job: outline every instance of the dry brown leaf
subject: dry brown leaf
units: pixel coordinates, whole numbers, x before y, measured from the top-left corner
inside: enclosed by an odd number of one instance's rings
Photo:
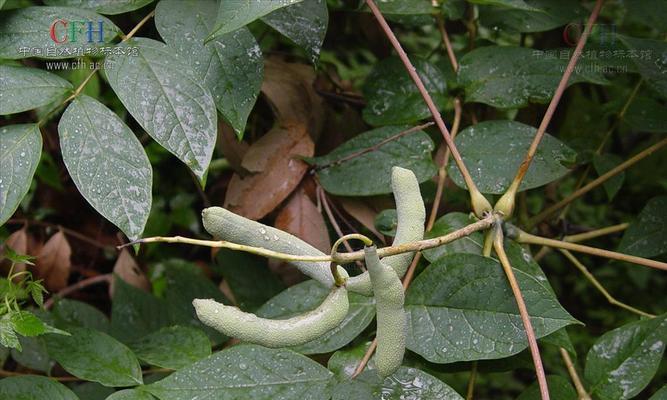
[[[377,212],[364,202],[355,199],[345,198],[339,198],[338,201],[346,212],[370,231],[378,238],[383,240],[384,236],[377,231],[374,224]]]
[[[239,141],[232,127],[225,122],[221,120],[218,123],[218,136],[216,144],[219,149],[235,171],[245,176],[248,172],[241,165],[244,156],[248,150],[249,146],[245,141]]]
[[[127,249],[123,249],[115,263],[113,269],[113,273],[116,275],[126,283],[142,290],[146,291],[150,291],[150,282],[138,265]],[[112,279],[109,288],[109,294],[113,299],[114,289],[114,283],[115,279]]]
[[[295,191],[278,214],[275,221],[275,227],[292,234],[300,238],[326,254],[330,253],[331,249],[331,244],[328,231],[323,216],[318,210],[316,206],[302,189]]]
[[[295,157],[301,156],[310,157],[314,155],[314,143],[304,128],[299,126],[292,126],[289,130],[282,128],[274,128],[262,137],[250,147],[244,158],[242,165],[248,170],[257,172],[244,178],[235,173],[227,189],[224,206],[233,212],[254,220],[261,219],[283,202],[298,185],[308,168],[307,164]]]
[[[220,291],[221,291],[230,302],[231,304],[236,306],[237,305],[237,301],[236,300],[233,292],[227,281],[223,279],[218,286]]]
[[[27,230],[24,226],[24,228],[12,233],[3,244],[2,249],[6,246],[10,247],[15,253],[19,254],[24,255],[28,254],[28,237]],[[26,263],[19,263],[14,265],[14,272],[20,272],[26,269]],[[8,260],[3,260],[0,265],[2,271],[6,271],[10,268],[11,264]]]
[[[309,133],[314,140],[318,138],[324,125],[325,114],[322,100],[313,87],[316,76],[312,66],[306,64],[288,63],[275,59],[270,59],[265,61],[264,76],[261,91],[273,109],[277,122],[279,126],[288,127],[294,125],[305,125]]]
[[[42,248],[35,262],[35,270],[36,274],[39,278],[44,280],[45,287],[51,292],[60,290],[67,286],[68,279],[70,274],[71,264],[71,248],[63,232],[61,230],[49,238]]]

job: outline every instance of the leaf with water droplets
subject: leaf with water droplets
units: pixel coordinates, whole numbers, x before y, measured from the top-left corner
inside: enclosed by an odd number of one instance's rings
[[[469,0],[470,3],[481,5],[490,5],[504,8],[522,10],[535,11],[539,11],[536,8],[529,4],[528,5],[529,0]]]
[[[426,0],[382,0],[375,3],[383,14],[398,15],[420,15],[437,13],[437,9],[433,8],[433,2]]]
[[[467,128],[457,135],[455,142],[470,173],[479,190],[484,193],[501,194],[508,188],[532,141],[536,131],[534,127],[513,121],[497,120],[499,121],[486,121]],[[521,191],[541,186],[560,178],[571,171],[564,165],[574,163],[576,158],[576,152],[549,134],[545,134],[525,177],[520,187]],[[453,163],[450,163],[448,170],[453,181],[460,187],[465,188],[465,183],[460,173]]]
[[[292,350],[307,354],[320,354],[332,352],[346,345],[359,335],[371,322],[375,315],[374,299],[354,293],[349,293],[349,310],[347,316],[338,326],[321,337],[305,344],[291,348]],[[257,310],[257,316],[273,319],[286,319],[311,311],[321,304],[330,292],[330,289],[326,288],[313,279],[293,286],[282,292],[270,300]]]
[[[80,56],[79,50],[86,51],[103,46],[113,40],[121,30],[110,20],[92,11],[83,9],[67,7],[28,7],[0,12],[0,58],[13,59],[36,57],[62,59]],[[50,36],[50,28],[53,24],[57,43]],[[73,30],[78,25],[79,30]],[[91,24],[89,29],[87,22]]]
[[[233,128],[239,138],[243,136],[247,118],[254,105],[260,90],[263,74],[262,53],[256,40],[247,28],[242,28],[221,36],[205,44],[204,42],[215,21],[217,3],[212,0],[162,0],[156,8],[155,24],[162,38],[183,58],[191,60],[191,65],[210,91],[217,107],[224,118]]]
[[[250,399],[257,400],[298,399],[328,399],[331,395],[333,380],[333,374],[313,360],[292,351],[283,349],[270,349],[254,345],[239,345],[224,350],[181,370],[157,382],[141,388],[163,400],[190,400],[196,398],[214,398],[218,400]]]
[[[52,73],[34,68],[21,67],[5,65],[0,65],[0,115],[4,115],[22,112],[40,107],[48,104],[60,98],[68,91],[72,89],[72,85],[67,81]]]
[[[375,370],[367,370],[354,379],[341,381],[334,389],[333,400],[367,399],[400,400],[418,399],[441,400],[463,400],[463,397],[450,387],[435,377],[418,369],[405,367],[400,367],[395,373],[384,379],[380,378]]]
[[[561,0],[557,1],[547,0],[525,0],[525,3],[534,10],[518,9],[505,9],[494,6],[479,6],[480,22],[487,27],[493,27],[494,30],[498,28],[516,32],[539,32],[548,31],[583,17],[585,9],[578,0]]]
[[[433,262],[444,255],[458,253],[482,254],[483,233],[479,232],[473,232],[473,233],[458,240],[430,249],[422,251],[424,256],[428,261]],[[440,217],[434,224],[431,230],[425,234],[425,238],[433,238],[445,235],[475,222],[475,218],[468,214],[457,212],[453,212]]]
[[[316,63],[319,57],[320,51],[326,32],[329,18],[326,0],[307,0],[277,10],[263,17],[261,20],[276,30],[305,50],[311,62]]]
[[[129,345],[139,359],[150,364],[158,367],[172,369],[176,370],[187,366],[210,355],[211,353],[211,343],[206,335],[200,330],[194,328],[183,326],[173,326],[163,328],[156,332],[150,334]]]
[[[664,112],[665,106],[652,97],[641,96],[634,99],[628,108],[622,122],[630,126],[635,130],[639,131],[660,133],[667,132],[667,113]]]
[[[417,277],[409,288],[406,296],[405,307],[408,314],[408,329],[407,348],[432,362],[440,363],[503,358],[519,353],[527,347],[527,340],[516,302],[501,266],[496,260],[473,254],[452,254],[440,258]],[[563,327],[577,322],[558,302],[549,286],[538,277],[514,267],[514,272],[522,290],[536,336],[541,338]]]
[[[420,93],[398,57],[391,57],[376,64],[364,83],[363,90],[368,105],[363,109],[363,117],[366,122],[374,126],[408,123],[415,122],[430,116],[430,112]],[[442,109],[447,101],[445,76],[436,65],[420,59],[413,59],[414,65],[426,88],[437,106]]]
[[[68,107],[61,118],[58,128],[63,159],[73,181],[86,200],[101,214],[120,229],[132,240],[140,236],[145,226],[151,207],[152,168],[139,140],[117,115],[93,98],[81,94]]]
[[[107,57],[105,72],[112,88],[128,111],[155,140],[186,164],[203,183],[211,159],[217,135],[217,114],[213,98],[192,68],[190,64],[177,55],[171,48],[160,42],[145,38],[134,38],[117,46],[125,54],[114,54]]]
[[[327,192],[337,195],[348,196],[366,196],[391,193],[391,167],[398,166],[412,170],[421,184],[436,174],[436,168],[431,156],[434,145],[429,136],[421,130],[405,135],[399,135],[410,128],[409,126],[387,126],[365,132],[344,143],[325,156],[312,158],[309,162],[317,167],[320,183]]]
[[[649,258],[658,256],[667,253],[667,211],[667,196],[660,196],[649,200],[638,216],[636,221],[632,222],[624,234],[617,251],[628,254]]]
[[[233,31],[238,29],[278,9],[292,5],[300,2],[303,0],[281,0],[265,1],[243,0],[226,0],[220,2],[215,25],[210,34],[208,40]]]
[[[45,4],[55,6],[64,6],[92,10],[103,14],[110,15],[121,14],[138,9],[154,1],[155,0],[44,0]]]
[[[529,102],[542,103],[548,102],[552,97],[568,62],[569,56],[565,59],[561,58],[554,59],[547,57],[543,51],[520,47],[502,46],[488,46],[473,50],[461,58],[458,74],[458,81],[465,89],[466,102],[479,102],[499,108],[519,108],[527,106]],[[574,71],[567,84],[571,85],[578,82],[590,82],[600,84],[607,83],[603,75],[589,68]]]
[[[646,387],[657,371],[663,356],[667,339],[667,313],[652,319],[634,322],[608,332],[601,336],[593,346],[586,357],[585,372],[585,377],[589,385],[589,389],[597,398],[604,399],[622,400],[634,397]]]
[[[42,138],[37,124],[24,124],[20,125],[11,125],[0,128],[0,226],[15,212],[30,187],[32,179],[40,159],[42,147]]]

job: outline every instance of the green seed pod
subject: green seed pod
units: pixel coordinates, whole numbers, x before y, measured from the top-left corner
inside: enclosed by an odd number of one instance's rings
[[[394,270],[380,261],[376,251],[376,246],[364,248],[366,265],[369,273],[376,301],[377,337],[377,348],[375,358],[375,363],[380,376],[385,377],[394,373],[402,364],[405,348],[407,329],[407,320],[404,308],[404,289],[398,276]]]
[[[412,171],[399,167],[392,167],[392,187],[396,204],[397,216],[397,230],[392,246],[398,245],[423,239],[426,214],[417,179]],[[394,270],[400,279],[404,276],[414,256],[413,251],[383,258],[383,262]],[[372,295],[371,283],[367,272],[363,274],[350,278],[347,285],[348,289],[368,296]]]
[[[297,237],[283,231],[243,217],[221,207],[210,207],[202,210],[202,220],[205,229],[217,239],[250,246],[259,247],[274,251],[297,255],[321,256],[325,254]],[[332,287],[334,283],[329,264],[328,262],[314,262],[292,261],[291,264],[295,266],[303,273],[318,281],[326,287]],[[338,266],[338,271],[342,276],[347,277],[347,273],[342,267]]]
[[[261,318],[251,313],[244,312],[235,307],[222,304],[210,299],[193,299],[193,305],[200,321],[228,336],[267,347],[273,348],[295,346],[303,344],[318,338],[340,324],[347,315],[349,307],[347,292],[344,287],[335,287],[321,305],[312,311],[289,319],[277,320]]]

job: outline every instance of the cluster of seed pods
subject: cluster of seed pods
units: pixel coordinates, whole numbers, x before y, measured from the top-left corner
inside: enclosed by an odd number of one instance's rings
[[[376,303],[377,337],[378,344],[375,359],[376,370],[383,377],[390,375],[400,367],[405,350],[406,326],[406,315],[404,309],[405,292],[400,279],[404,276],[415,254],[405,253],[379,259],[375,246],[369,246],[364,249],[367,271],[351,278],[343,267],[337,266],[339,275],[344,277],[344,285],[336,286],[328,262],[310,262],[296,261],[290,262],[302,272],[332,290],[326,299],[314,310],[292,318],[281,320],[266,319],[217,302],[211,299],[195,299],[193,303],[198,317],[203,323],[229,336],[268,347],[286,347],[300,345],[318,338],[339,325],[347,315],[349,307],[348,291],[375,297]],[[220,207],[212,207],[202,210],[203,226],[212,235],[218,239],[290,254],[316,256],[324,254],[304,241],[286,232],[245,218]],[[411,170],[393,166],[391,178],[397,213],[397,231],[392,245],[396,245],[421,240],[424,234],[425,211],[417,179]]]

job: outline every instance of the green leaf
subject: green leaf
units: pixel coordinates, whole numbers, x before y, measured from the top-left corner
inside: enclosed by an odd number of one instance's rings
[[[456,136],[456,144],[465,163],[468,167],[473,180],[481,192],[485,193],[502,194],[508,188],[532,141],[536,131],[534,127],[513,121],[497,120],[499,121],[485,121],[465,129]],[[563,177],[570,171],[563,164],[575,163],[576,152],[549,134],[545,134],[519,190],[521,191],[541,186]],[[448,170],[453,181],[460,187],[465,188],[465,182],[455,165],[450,163]]]
[[[488,46],[476,49],[464,55],[460,60],[460,67],[458,73],[458,81],[460,85],[464,86],[466,101],[484,103],[498,108],[509,109],[519,108],[527,106],[529,102],[546,103],[551,99],[569,59],[552,59],[544,55],[542,51],[522,47],[500,46]],[[582,81],[603,84],[607,82],[601,74],[584,69],[583,72],[574,72],[568,82],[569,85]]]
[[[79,399],[90,400],[105,400],[115,392],[115,389],[103,386],[98,383],[94,382],[85,382],[72,387],[72,389]]]
[[[52,73],[34,68],[20,67],[5,65],[0,65],[0,115],[12,114],[34,109],[48,104],[60,98],[67,92],[72,89],[72,85],[67,81]]]
[[[175,54],[171,48],[160,42],[145,38],[134,38],[115,47],[132,54],[111,55],[107,57],[105,71],[110,85],[125,107],[143,128],[160,144],[185,163],[202,182],[210,162],[217,135],[217,114],[212,96],[193,70],[191,64]]]
[[[641,75],[650,87],[651,87],[664,98],[667,98],[667,43],[659,40],[643,39],[635,38],[623,35],[618,35],[618,37],[626,46],[631,52],[630,57],[637,67]]]
[[[623,119],[623,122],[638,131],[662,133],[667,131],[667,113],[663,112],[666,106],[649,97],[638,97],[629,106]]]
[[[194,398],[214,398],[218,400],[246,399],[261,400],[288,399],[328,399],[331,395],[333,374],[324,367],[302,355],[285,349],[270,349],[253,345],[240,345],[222,351],[181,370],[160,381],[145,387],[145,390],[163,400],[190,400]]]
[[[155,398],[150,394],[146,392],[134,389],[125,389],[127,390],[116,391],[113,395],[109,396],[106,400],[154,400]]]
[[[143,231],[150,212],[152,197],[152,171],[150,163],[139,140],[118,116],[94,98],[81,94],[70,104],[61,117],[58,127],[63,160],[73,181],[82,195],[98,212],[124,232],[130,240],[137,239]]]
[[[667,313],[652,319],[634,322],[608,332],[599,338],[588,353],[585,366],[585,378],[590,383],[589,390],[599,398],[619,400],[632,398],[644,389],[655,374],[662,359],[667,338]]]
[[[603,154],[594,156],[593,163],[595,169],[598,175],[602,175],[617,166],[623,162],[622,158],[613,154]],[[621,173],[604,182],[603,186],[610,201],[615,197],[623,184],[625,176],[625,172],[621,172]]]
[[[300,346],[293,347],[292,350],[305,354],[320,354],[332,352],[348,344],[360,334],[372,321],[375,315],[374,299],[349,292],[348,296],[350,305],[348,313],[344,320],[335,328],[319,338]],[[280,293],[257,310],[257,316],[273,319],[286,319],[312,310],[319,306],[329,293],[330,289],[326,288],[312,279],[293,286]]]
[[[554,399],[563,400],[577,400],[578,397],[576,392],[568,380],[568,379],[558,375],[547,375],[547,381],[550,397]],[[541,398],[539,384],[536,381],[523,392],[521,394],[516,400],[540,400]]]
[[[92,10],[102,14],[111,15],[126,13],[141,8],[155,0],[44,0],[45,4],[55,6],[63,6],[79,8]]]
[[[112,303],[111,320],[111,335],[126,344],[139,339],[170,324],[166,304],[161,300],[151,294],[137,288],[128,284],[118,277],[114,275],[114,295]]]
[[[440,258],[417,277],[408,290],[405,305],[408,316],[408,331],[407,348],[432,362],[440,363],[501,358],[516,354],[527,347],[527,340],[515,300],[501,266],[496,260],[473,254],[452,254]],[[550,288],[539,279],[515,267],[514,272],[527,304],[535,334],[539,338],[577,321],[561,307]]]
[[[489,5],[496,6],[502,8],[514,9],[518,10],[537,11],[537,9],[531,5],[529,0],[467,0],[471,3],[481,5]]]
[[[60,299],[55,304],[53,308],[52,313],[57,325],[63,329],[67,329],[68,326],[83,327],[92,329],[108,333],[110,330],[110,322],[106,315],[98,309],[86,303],[80,301],[65,299]]]
[[[261,257],[242,252],[233,251],[225,249],[220,249],[216,255],[216,264],[232,292],[236,301],[236,305],[242,310],[252,312],[259,308],[263,304],[282,291],[285,287],[277,277],[270,270],[265,259]]]
[[[380,398],[384,400],[424,399],[435,400],[463,400],[464,398],[443,382],[431,375],[414,368],[400,367],[395,373],[385,379],[381,379],[375,370],[366,370],[355,379],[343,381],[336,386],[332,400],[369,399]]]
[[[23,198],[29,190],[31,182],[39,161],[42,149],[42,137],[37,124],[23,124],[21,125],[11,125],[0,128],[0,225],[4,224],[15,212]]]
[[[349,346],[343,349],[337,351],[331,356],[327,362],[327,368],[334,373],[336,377],[339,381],[352,379],[351,378],[370,345],[370,342],[366,342],[352,347]],[[373,360],[371,359],[368,364],[369,368],[373,364]]]
[[[428,0],[382,0],[375,3],[383,14],[394,15],[415,15],[426,14],[430,15],[434,13],[433,3]]]
[[[78,398],[72,391],[62,384],[52,379],[41,376],[24,375],[20,376],[8,377],[0,380],[0,398],[4,399],[19,400],[33,400],[37,399],[60,400],[78,400]]]
[[[20,311],[11,314],[11,319],[15,332],[21,335],[28,337],[38,336],[47,333],[54,333],[58,334],[69,335],[68,333],[52,327],[45,323],[31,312],[25,311]]]
[[[307,0],[277,10],[263,17],[261,20],[305,50],[311,62],[316,63],[318,59],[327,28],[329,16],[326,0]]]
[[[661,0],[624,0],[623,4],[625,9],[627,18],[633,22],[636,22],[655,29],[660,32],[667,31],[667,3]]]
[[[102,38],[104,43],[109,43],[117,36],[120,31],[110,20],[92,11],[83,9],[66,7],[29,7],[0,12],[0,58],[17,59],[30,57],[51,58],[59,59],[76,57],[85,54],[101,54],[98,47],[105,45],[98,43],[99,35],[99,28],[98,21],[102,21]],[[80,29],[75,35],[71,35],[71,26],[65,27],[58,23],[54,28],[57,39],[63,43],[55,43],[49,35],[50,28],[56,19],[69,22],[77,21]],[[91,37],[93,43],[88,43],[88,22],[92,23]]]
[[[215,24],[207,40],[210,40],[219,36],[236,30],[278,9],[301,2],[303,0],[287,0],[265,1],[239,0],[228,0],[221,1],[219,7]]]
[[[263,66],[262,53],[257,42],[247,28],[241,28],[203,44],[214,23],[217,6],[216,0],[162,0],[156,8],[155,24],[160,35],[180,56],[191,61],[191,65],[212,95],[217,108],[225,119],[234,129],[240,139],[243,135],[247,119],[255,103],[260,90],[263,74]]]
[[[391,167],[398,166],[412,170],[420,183],[429,179],[436,174],[436,168],[431,158],[431,153],[434,147],[432,140],[426,133],[419,131],[391,140],[392,137],[410,128],[409,126],[387,126],[365,132],[344,143],[325,156],[313,158],[311,162],[318,168],[318,177],[325,190],[332,194],[346,196],[366,196],[391,193]],[[352,158],[341,161],[348,157]]]
[[[561,0],[557,1],[549,0],[525,0],[525,4],[534,9],[533,11],[522,9],[505,9],[489,6],[483,6],[479,8],[480,20],[484,26],[503,29],[516,32],[541,32],[550,30],[567,24],[583,17],[585,10],[577,0]]]
[[[14,330],[14,326],[10,318],[10,314],[5,314],[0,320],[0,345],[11,348],[19,349],[19,352],[22,348],[17,335]]]
[[[363,118],[368,124],[376,126],[409,123],[418,121],[430,116],[430,112],[420,93],[398,57],[392,57],[384,60],[375,65],[364,83],[363,92],[368,104],[363,111]],[[442,110],[447,101],[446,84],[445,76],[436,65],[420,59],[413,59],[413,64],[436,105]]]
[[[158,367],[176,370],[187,366],[210,355],[211,353],[211,344],[208,338],[201,330],[193,328],[181,326],[172,326],[163,328],[156,332],[152,333],[133,343],[130,346],[138,358],[147,363]]]
[[[395,236],[398,223],[397,218],[397,213],[396,209],[386,209],[377,214],[374,221],[374,225],[379,232],[385,235],[391,236]]]
[[[43,337],[19,337],[20,349],[12,349],[11,356],[18,364],[36,371],[40,371],[48,374],[55,363],[49,356],[44,339]]]
[[[45,339],[49,354],[69,373],[81,379],[97,382],[105,386],[113,387],[134,386],[142,383],[142,375],[139,363],[130,349],[107,334],[87,328],[70,328],[71,336],[51,335]]]
[[[667,208],[667,196],[660,196],[649,200],[644,208],[637,217],[636,221],[632,222],[624,234],[617,251],[628,254],[649,258],[658,256],[667,253],[667,213],[664,212]]]
[[[663,400],[667,399],[667,385],[663,385],[661,389],[656,392],[653,396],[651,396],[649,400]]]
[[[446,244],[427,250],[423,251],[423,255],[428,261],[433,262],[443,256],[450,254],[458,253],[481,254],[482,252],[483,233],[479,232],[474,232],[472,234],[450,243]],[[425,234],[425,238],[432,238],[445,235],[475,222],[475,218],[468,214],[457,212],[453,212],[440,217],[434,224],[431,230]]]

